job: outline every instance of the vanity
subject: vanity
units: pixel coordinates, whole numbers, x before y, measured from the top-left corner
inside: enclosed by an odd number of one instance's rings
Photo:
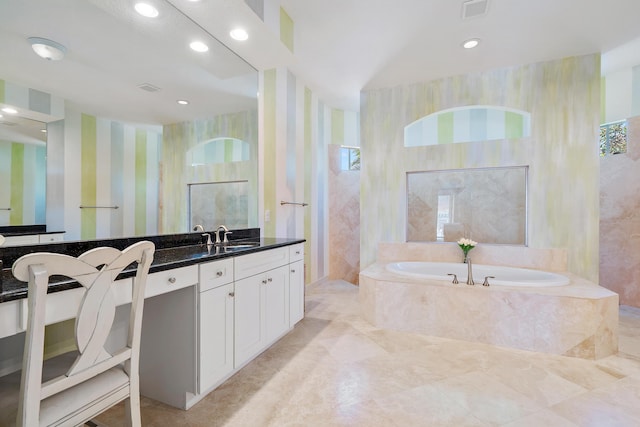
[[[159,237],[155,238],[156,248],[146,287],[140,359],[141,394],[179,408],[188,409],[292,329],[304,317],[304,239],[259,238],[259,229],[249,229],[248,234],[236,233],[239,238],[227,246],[208,246],[199,242],[200,234],[177,235],[180,246],[170,246]],[[13,279],[9,269],[4,269],[0,298],[0,376],[19,369],[26,321],[26,285]],[[72,281],[51,283],[47,302],[46,323],[53,324],[73,319],[83,293]],[[130,302],[133,271],[125,272],[115,281],[117,305],[122,307]],[[123,308],[116,310],[116,318],[107,344],[115,345],[126,338],[128,319]],[[62,243],[33,247],[40,251],[63,251],[75,244]],[[94,243],[126,246],[134,239],[115,239]],[[83,242],[77,250],[83,250],[92,244]]]

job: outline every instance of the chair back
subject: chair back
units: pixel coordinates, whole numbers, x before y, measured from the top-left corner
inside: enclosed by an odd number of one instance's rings
[[[41,401],[79,385],[123,363],[126,376],[137,385],[142,317],[145,288],[149,269],[155,248],[153,242],[143,241],[134,244],[122,251],[111,247],[101,247],[90,250],[77,257],[53,253],[34,253],[23,256],[13,264],[12,271],[17,279],[28,282],[28,311],[17,426],[39,426],[41,415]],[[74,362],[64,375],[42,382],[46,300],[49,277],[59,274],[75,280],[85,289],[75,320],[75,337],[78,353]],[[137,269],[133,284],[131,310],[129,316],[129,326],[126,346],[111,353],[104,348],[115,318],[116,302],[112,288],[113,282],[124,269],[137,262]],[[120,382],[117,402],[129,398],[129,383],[124,388]],[[77,415],[88,419],[98,414],[90,414],[90,407],[101,408],[99,404],[82,409],[88,413]]]

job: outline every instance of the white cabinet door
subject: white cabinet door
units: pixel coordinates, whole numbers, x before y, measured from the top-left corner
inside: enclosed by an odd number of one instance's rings
[[[278,338],[289,329],[289,283],[288,266],[283,266],[267,272],[264,275],[266,283],[262,282],[265,319],[265,346],[270,344]]]
[[[233,282],[200,293],[199,300],[199,393],[203,393],[217,384],[233,371],[234,367],[233,357],[234,351],[234,288]]]
[[[235,351],[235,360],[234,367],[237,368],[241,366],[254,356],[260,352],[264,342],[264,322],[261,320],[264,318],[262,298],[262,287],[265,285],[261,282],[266,279],[262,275],[258,275],[239,280],[235,282],[235,308],[234,312],[235,328],[235,341],[234,345]]]
[[[290,290],[289,319],[289,326],[292,327],[304,317],[304,261],[300,260],[289,265],[289,286]]]
[[[238,368],[262,351],[289,329],[289,305],[288,266],[286,265],[254,276],[239,280],[235,282],[235,368]]]

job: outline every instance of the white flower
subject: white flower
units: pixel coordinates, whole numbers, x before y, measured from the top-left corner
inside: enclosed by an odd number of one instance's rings
[[[462,238],[457,241],[457,242],[459,245],[475,247],[477,244],[478,243],[470,239]]]

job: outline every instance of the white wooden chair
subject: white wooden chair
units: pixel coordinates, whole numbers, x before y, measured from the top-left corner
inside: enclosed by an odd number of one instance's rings
[[[101,247],[86,252],[77,258],[62,254],[46,253],[35,253],[26,255],[17,260],[12,268],[14,276],[20,280],[28,282],[28,315],[16,423],[20,427],[49,426],[76,426],[81,425],[112,406],[125,400],[128,425],[141,426],[139,387],[139,353],[145,286],[154,251],[153,243],[144,241],[132,245],[122,251],[109,247]],[[47,380],[46,366],[49,361],[43,362],[46,299],[49,276],[62,275],[74,279],[86,289],[75,320],[75,337],[78,350],[74,361],[66,373]],[[136,261],[137,269],[134,281],[127,342],[125,347],[111,353],[107,352],[105,345],[114,320],[116,306],[112,291],[112,284],[119,272]]]

